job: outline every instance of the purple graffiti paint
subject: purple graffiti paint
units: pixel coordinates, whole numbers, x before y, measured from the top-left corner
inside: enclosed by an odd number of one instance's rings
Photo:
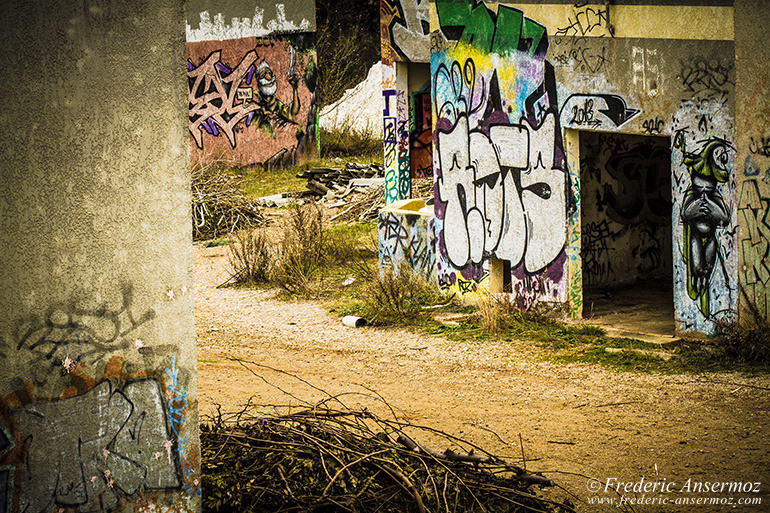
[[[193,71],[195,68],[194,64],[188,58],[187,63],[187,67],[188,71]]]
[[[470,281],[477,283],[481,281],[484,277],[485,273],[483,266],[480,264],[475,264],[471,262],[462,269],[460,274],[465,280]]]
[[[533,276],[537,276],[544,280],[548,280],[557,284],[561,282],[564,276],[565,264],[567,260],[567,255],[565,250],[562,250],[554,261],[549,264],[544,270]],[[512,277],[520,281],[526,281],[532,277],[525,271],[523,263],[512,270]]]
[[[251,112],[247,117],[246,122],[245,122],[247,127],[250,126],[255,114],[255,112]]]
[[[231,72],[231,70],[226,66],[220,62],[217,62],[216,65],[217,69],[226,74],[230,74]]]
[[[246,79],[246,85],[250,85],[254,75],[255,71],[255,65],[254,67],[253,63],[249,69]]]
[[[208,130],[212,135],[217,136],[219,135],[219,131],[214,121],[210,118],[203,124],[205,125],[207,124],[209,128]]]

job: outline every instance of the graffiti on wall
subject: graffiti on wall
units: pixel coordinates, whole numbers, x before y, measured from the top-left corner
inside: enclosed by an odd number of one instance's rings
[[[690,174],[690,186],[684,196],[681,214],[681,219],[684,226],[683,254],[687,272],[687,288],[689,296],[699,303],[699,309],[704,316],[709,316],[711,311],[709,284],[716,265],[720,265],[727,274],[723,255],[719,252],[716,229],[726,227],[730,220],[730,215],[722,195],[717,189],[717,184],[727,182],[729,178],[729,171],[727,167],[729,159],[728,151],[733,146],[723,139],[714,137],[705,140],[697,151],[688,151],[683,133],[678,131],[672,144],[682,152],[684,165]]]
[[[574,128],[587,128],[595,130],[603,129],[615,130],[637,115],[640,111],[636,109],[628,108],[625,99],[616,94],[573,94],[566,99],[561,108],[559,117],[562,125]]]
[[[548,39],[544,25],[523,16],[523,11],[503,4],[498,5],[497,11],[490,10],[481,0],[466,0],[464,1],[437,1],[436,6],[442,33],[447,40],[456,41],[485,53],[494,53],[500,55],[509,55],[521,52],[531,57],[543,58],[548,50]]]
[[[685,93],[691,98],[700,99],[704,98],[709,99],[717,98],[722,99],[727,96],[734,86],[733,71],[733,63],[727,60],[711,59],[699,56],[694,56],[687,60],[680,61],[681,69],[679,75]]]
[[[675,252],[674,266],[677,295],[677,322],[684,331],[696,330],[710,335],[715,332],[714,320],[732,321],[737,305],[737,254],[735,250],[737,218],[736,209],[731,204],[735,197],[734,146],[719,134],[712,123],[699,127],[696,120],[707,116],[716,123],[725,118],[715,113],[691,111],[687,115],[696,129],[682,128],[676,131],[672,142],[674,177],[675,218],[674,227]]]
[[[549,45],[545,27],[523,16],[522,10],[503,5],[493,12],[483,2],[437,2],[437,11],[443,35],[449,43],[445,51],[433,53],[432,66],[435,117],[434,148],[438,268],[439,282],[455,286],[461,293],[474,291],[488,278],[490,258],[506,261],[502,269],[510,269],[512,290],[522,308],[527,308],[537,299],[564,300],[566,222],[570,207],[571,189],[565,167],[553,66],[543,59]]]
[[[198,58],[197,54],[206,51],[214,42],[188,44],[187,74],[188,78],[189,129],[194,145],[194,156],[219,151],[240,156],[235,161],[246,159],[242,164],[268,162],[272,159],[285,164],[291,163],[296,153],[309,150],[315,140],[316,68],[312,51],[286,38],[271,37],[247,38],[233,42],[218,42],[220,47]],[[242,48],[248,48],[237,61],[223,58],[228,44],[227,54],[232,55]]]
[[[430,34],[428,0],[380,0],[381,46],[381,53],[384,64],[389,64],[395,61],[425,62],[429,61]]]
[[[752,302],[762,317],[768,318],[769,311],[767,297],[767,288],[770,281],[770,247],[768,243],[770,239],[770,198],[761,194],[759,184],[755,178],[742,183],[738,206],[742,229],[740,243],[743,256],[743,260],[741,268],[741,285],[746,294],[748,300]]]
[[[174,438],[168,427],[166,411],[160,381],[148,378],[131,381],[120,388],[110,381],[104,381],[84,394],[55,401],[36,401],[10,411],[12,422],[23,442],[22,461],[16,469],[17,498],[19,511],[37,513],[50,510],[54,506],[62,508],[75,508],[78,512],[109,511],[119,508],[123,498],[136,498],[141,492],[179,489],[181,485],[178,456],[173,452]],[[8,504],[6,497],[0,497],[4,504]]]
[[[429,283],[435,281],[435,269],[436,259],[434,247],[434,222],[433,217],[414,214],[399,214],[383,211],[378,218],[379,240],[379,258],[381,267],[391,267],[396,270],[402,265],[407,265],[419,275],[423,276]]]
[[[445,245],[449,261],[457,268],[463,268],[470,263],[479,264],[491,254],[517,265],[523,262],[527,273],[539,272],[559,254],[565,242],[564,221],[566,217],[565,171],[554,167],[555,116],[550,112],[535,128],[524,118],[519,123],[490,125],[487,134],[477,127],[471,130],[467,111],[456,112],[462,103],[439,103],[442,119],[450,121],[455,118],[450,130],[439,129],[436,143],[441,176],[437,183],[438,200],[445,204]],[[460,72],[460,64],[455,62],[451,71],[441,65],[436,75],[437,96],[453,87],[452,76]],[[476,78],[472,60],[464,63],[465,84],[471,87]],[[463,96],[462,91],[453,91],[458,98]]]
[[[148,309],[141,313],[136,312],[133,306],[133,288],[128,284],[121,286],[119,306],[113,307],[106,302],[93,306],[73,304],[53,307],[44,315],[34,315],[21,322],[15,336],[15,351],[27,353],[31,358],[27,364],[32,373],[31,379],[26,368],[24,377],[44,394],[56,395],[57,391],[47,388],[50,382],[66,374],[77,365],[93,366],[100,363],[117,351],[125,350],[134,345],[138,329],[156,317],[155,310]]]

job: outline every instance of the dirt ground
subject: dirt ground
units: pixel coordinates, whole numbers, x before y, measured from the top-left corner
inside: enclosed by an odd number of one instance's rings
[[[578,502],[578,511],[618,511],[612,507],[588,503],[600,499],[629,498],[669,502],[665,505],[634,505],[635,511],[770,511],[770,377],[722,373],[691,375],[657,375],[615,372],[588,363],[567,365],[538,361],[525,343],[451,342],[398,329],[349,328],[317,302],[276,300],[269,291],[215,287],[228,277],[227,247],[205,248],[195,245],[195,280],[200,409],[203,416],[212,413],[216,403],[226,412],[236,410],[250,399],[259,404],[299,404],[278,388],[310,403],[325,398],[324,394],[293,377],[256,366],[247,367],[230,359],[237,358],[290,373],[329,393],[359,392],[342,399],[351,407],[365,406],[376,412],[386,411],[367,389],[378,392],[399,415],[412,423],[431,426],[468,440],[521,466],[522,442],[527,469],[543,473],[587,502]],[[702,486],[720,482],[739,483],[748,493],[731,493],[728,485],[704,493]],[[745,500],[761,500],[762,505],[737,505]],[[648,482],[656,482],[667,489],[653,491]]]

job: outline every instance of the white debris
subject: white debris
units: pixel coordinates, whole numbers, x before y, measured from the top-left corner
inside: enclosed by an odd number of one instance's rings
[[[340,100],[321,109],[319,120],[320,127],[327,130],[342,129],[351,129],[377,137],[382,137],[383,115],[382,84],[382,74],[383,64],[379,61],[371,67],[365,80],[345,92]]]

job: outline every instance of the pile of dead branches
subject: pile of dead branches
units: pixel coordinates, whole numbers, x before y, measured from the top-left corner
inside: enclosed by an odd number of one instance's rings
[[[234,231],[266,225],[266,219],[256,202],[243,195],[239,186],[239,179],[222,171],[215,161],[205,166],[195,166],[192,171],[192,194],[193,240],[205,240],[219,238],[230,234]]]
[[[386,197],[384,185],[377,185],[356,193],[346,198],[347,203],[343,205],[338,213],[331,217],[331,220],[342,222],[363,222],[377,219],[379,210],[385,206],[385,199]],[[420,178],[412,180],[412,198],[433,198],[433,178]]]
[[[279,413],[277,408],[250,406],[230,418],[220,413],[201,426],[203,512],[247,511],[254,512],[380,512],[385,513],[434,512],[574,512],[570,501],[555,502],[536,495],[536,487],[553,486],[549,479],[510,464],[465,441],[433,429],[411,425],[394,418],[381,418],[366,409],[331,408],[328,402],[298,410]],[[451,446],[443,452],[434,451],[417,441],[419,434],[446,441]]]

